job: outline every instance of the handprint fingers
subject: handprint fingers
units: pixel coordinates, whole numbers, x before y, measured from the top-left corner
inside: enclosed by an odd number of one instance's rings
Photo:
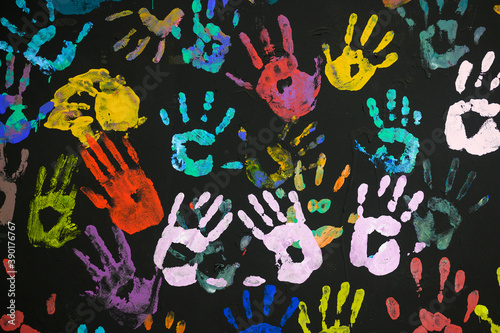
[[[0,143],[0,190],[5,196],[3,204],[0,208],[0,225],[5,225],[12,221],[13,219],[15,207],[17,190],[17,186],[15,182],[24,174],[28,164],[29,151],[26,149],[21,149],[21,160],[18,169],[9,177],[6,170],[7,159],[4,151],[6,144],[4,143]]]
[[[282,35],[283,39],[283,46],[285,51],[290,55],[294,54],[294,49],[292,35],[292,31],[289,20],[284,15],[280,15],[279,17],[278,15],[278,21]]]
[[[357,15],[354,13],[352,13],[349,18],[349,22],[344,39],[345,42],[348,46],[352,42],[354,27],[357,22]]]
[[[84,254],[80,251],[77,249],[73,249],[73,251],[78,258],[84,263],[88,272],[91,276],[94,281],[96,282],[100,281],[102,277],[105,273],[95,265],[91,263],[90,258],[90,257]]]
[[[250,39],[243,31],[239,36],[242,42],[246,48],[249,55],[252,61],[253,65],[256,69],[260,69],[264,66],[262,60],[258,54],[250,40]]]
[[[90,225],[86,228],[85,232],[92,244],[99,254],[101,262],[105,267],[111,265],[116,265],[116,262],[113,258],[111,253],[97,231],[94,225]]]

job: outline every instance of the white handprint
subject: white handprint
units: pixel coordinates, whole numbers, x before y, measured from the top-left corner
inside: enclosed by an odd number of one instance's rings
[[[321,250],[316,241],[311,230],[305,223],[305,219],[296,191],[289,192],[288,196],[293,205],[297,222],[291,222],[287,223],[287,219],[280,209],[279,205],[270,192],[264,190],[263,197],[277,216],[278,220],[284,224],[275,226],[271,218],[266,215],[256,196],[252,194],[248,195],[249,202],[253,206],[255,210],[262,218],[265,224],[274,229],[266,234],[260,229],[256,227],[254,223],[246,213],[242,210],[238,211],[238,215],[247,228],[251,229],[253,234],[257,239],[262,240],[265,246],[271,251],[275,253],[275,260],[278,267],[278,280],[285,282],[298,283],[302,283],[306,281],[313,272],[321,266],[322,262]],[[294,262],[287,250],[294,242],[298,242],[301,248],[304,259],[300,262]]]
[[[491,103],[486,99],[471,99],[467,102],[461,100],[450,106],[448,112],[445,127],[445,133],[447,142],[450,148],[454,150],[465,150],[470,154],[481,156],[496,151],[500,146],[500,132],[495,121],[493,119],[500,111],[500,104],[496,103]],[[469,112],[474,112],[479,114],[480,116],[489,118],[482,125],[477,133],[468,138],[462,116]],[[455,84],[457,92],[461,94],[465,90],[465,86],[473,68],[473,64],[466,60],[461,63]],[[485,74],[490,68],[495,58],[495,52],[489,51],[482,60],[481,71],[474,85],[477,89],[483,85],[483,78]],[[490,82],[489,91],[492,91],[500,85],[500,72],[498,75]]]
[[[391,239],[380,246],[377,252],[373,255],[368,256],[367,252],[368,248],[368,236],[375,231],[386,237],[393,237],[399,234],[401,227],[401,223],[392,217],[387,215],[382,215],[378,217],[364,217],[364,211],[363,206],[368,190],[368,185],[363,183],[358,188],[358,200],[359,206],[357,212],[358,218],[355,225],[351,243],[350,258],[351,263],[357,267],[365,266],[372,274],[380,276],[388,274],[395,270],[398,267],[400,259],[400,248],[398,243],[395,239]],[[388,201],[387,208],[392,213],[395,211],[398,199],[401,197],[407,182],[406,176],[403,175],[398,178],[393,195],[393,200]],[[424,195],[422,191],[417,191],[408,204],[409,210],[402,213],[400,219],[403,223],[409,221],[411,217],[411,213],[416,210],[423,199]],[[380,198],[385,192],[390,183],[390,178],[387,174],[381,180],[378,195]]]

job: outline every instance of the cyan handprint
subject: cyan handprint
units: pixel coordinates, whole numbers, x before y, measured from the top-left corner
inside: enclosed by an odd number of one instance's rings
[[[118,245],[118,261],[116,261],[96,229],[94,225],[88,225],[85,232],[100,256],[100,260],[103,265],[102,269],[92,263],[89,256],[74,248],[74,253],[85,265],[88,272],[97,286],[95,291],[86,291],[86,294],[100,302],[118,324],[135,328],[139,327],[149,315],[156,313],[158,302],[158,295],[161,284],[160,274],[155,274],[151,280],[137,277],[135,265],[132,261],[132,255],[130,247],[122,231],[113,225],[111,227]],[[126,297],[121,296],[126,291]],[[132,289],[128,289],[130,285]]]
[[[299,298],[293,297],[285,313],[282,317],[278,326],[272,325],[268,323],[262,323],[254,324],[242,331],[239,332],[243,333],[278,333],[282,332],[282,329],[290,317],[293,315],[299,304]],[[266,285],[264,289],[263,306],[263,313],[266,317],[270,315],[271,305],[272,307],[277,288],[273,285]],[[242,299],[246,317],[248,319],[252,319],[253,315],[251,308],[250,295],[249,291],[244,289]],[[234,326],[236,330],[240,329],[239,325],[236,320],[230,308],[228,307],[224,309],[224,314],[228,321],[228,323]]]
[[[393,122],[399,118],[393,112],[396,107],[396,90],[392,89],[387,91],[387,102],[386,106],[389,113],[385,118],[377,106],[375,99],[371,98],[367,100],[370,115],[373,119],[375,126],[379,128],[378,137],[383,142],[392,144],[396,143],[400,143],[404,145],[404,151],[398,159],[389,153],[387,148],[384,144],[373,154],[368,153],[365,147],[361,146],[356,140],[356,149],[368,155],[371,162],[376,166],[381,163],[388,174],[399,173],[408,173],[413,170],[418,152],[419,146],[419,139],[409,132],[406,128],[409,122],[411,116],[415,125],[419,125],[422,115],[420,111],[413,111],[412,116],[410,113],[409,100],[405,95],[402,100],[400,123],[399,127],[386,127],[388,121],[390,125],[397,124]]]
[[[202,69],[208,72],[217,73],[223,64],[225,59],[225,55],[229,52],[230,42],[230,36],[223,33],[220,27],[212,23],[208,23],[205,27],[200,21],[200,14],[202,7],[201,0],[194,0],[192,4],[192,9],[194,14],[193,21],[193,31],[198,37],[194,45],[188,48],[183,48],[182,51],[184,62],[188,64],[191,63],[195,68]],[[208,19],[212,19],[214,16],[215,0],[209,0],[206,14]],[[206,49],[211,50],[211,54],[206,51]],[[211,49],[208,44],[212,41]],[[234,20],[236,26],[238,22]]]
[[[235,114],[234,108],[227,108],[226,114],[219,125],[215,129],[215,135],[202,129],[196,129],[182,133],[172,135],[172,150],[173,152],[171,160],[172,166],[177,170],[191,176],[198,177],[207,175],[212,171],[214,164],[212,155],[210,153],[206,158],[195,161],[188,156],[186,145],[189,142],[194,142],[202,146],[211,146],[216,141],[216,136],[222,133],[231,122]],[[190,120],[187,110],[186,97],[185,93],[179,92],[179,111],[182,117],[182,120],[186,125]],[[206,113],[212,109],[212,104],[214,100],[214,93],[211,91],[207,91],[205,97],[205,102],[203,106],[205,113],[200,117],[201,121],[206,122],[208,118]],[[230,169],[240,169],[244,166],[239,162],[228,162],[220,167]],[[160,116],[163,122],[167,126],[171,123],[166,109],[160,110]]]

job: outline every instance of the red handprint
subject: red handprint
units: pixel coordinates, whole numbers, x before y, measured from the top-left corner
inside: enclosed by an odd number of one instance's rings
[[[255,68],[260,69],[264,68],[257,84],[256,91],[269,105],[275,114],[279,116],[288,123],[294,117],[300,118],[314,109],[316,102],[316,98],[319,92],[321,85],[321,78],[319,65],[321,60],[319,56],[315,58],[316,68],[315,74],[311,76],[303,72],[298,70],[298,62],[294,54],[294,47],[292,37],[292,31],[289,20],[285,16],[279,15],[278,20],[283,38],[283,47],[287,55],[279,57],[275,57],[274,46],[271,42],[267,29],[263,28],[260,35],[260,39],[264,43],[266,55],[271,57],[270,62],[264,66],[262,61],[246,33],[240,33],[240,38],[246,47]],[[247,89],[254,89],[251,84],[240,79],[229,73],[225,74],[237,84]],[[292,80],[290,84],[284,84],[282,90],[278,85],[279,81],[286,82],[286,80]]]
[[[112,222],[129,234],[141,231],[151,226],[158,225],[161,221],[164,214],[159,198],[151,180],[147,177],[139,165],[139,160],[136,152],[129,141],[125,136],[122,140],[130,156],[136,164],[138,168],[131,169],[125,162],[116,147],[106,135],[101,133],[104,144],[119,164],[121,171],[116,170],[102,149],[91,136],[86,136],[90,147],[81,149],[81,154],[86,165],[108,194],[112,201],[112,204],[101,195],[86,187],[80,188],[97,208],[109,210]],[[104,175],[96,161],[89,153],[89,149],[93,151],[97,158],[107,169],[109,176]]]

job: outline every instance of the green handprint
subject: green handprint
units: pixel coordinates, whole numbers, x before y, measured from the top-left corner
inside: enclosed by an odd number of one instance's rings
[[[54,173],[50,182],[50,190],[44,195],[40,194],[47,175],[47,170],[43,165],[39,170],[34,198],[30,204],[30,214],[27,227],[27,231],[29,240],[33,246],[38,247],[42,246],[48,248],[59,248],[69,241],[75,238],[80,233],[75,224],[71,223],[71,217],[75,204],[75,199],[77,191],[74,185],[72,186],[69,194],[64,193],[70,183],[78,158],[72,155],[68,156],[62,155],[58,158]],[[49,231],[45,231],[42,223],[40,219],[40,211],[50,207],[60,214],[59,220]],[[62,183],[59,189],[56,189],[59,180]]]

